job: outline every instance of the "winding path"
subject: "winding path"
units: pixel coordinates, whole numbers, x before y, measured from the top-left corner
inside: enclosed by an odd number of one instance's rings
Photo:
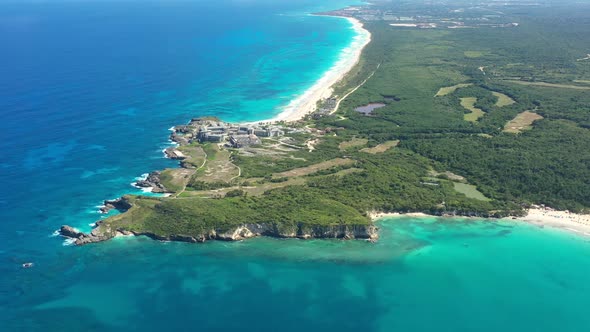
[[[334,109],[330,114],[333,114],[337,112],[339,108],[341,102],[357,90],[367,82],[376,72],[379,68],[381,64],[382,63],[379,63],[376,69],[362,82],[356,87],[341,98],[338,101]]]
[[[195,174],[198,170],[204,167],[207,161],[208,156],[206,152],[203,149],[204,154],[205,154],[203,163],[197,168],[195,170],[192,174],[191,176]],[[174,198],[178,198],[180,195],[186,191],[186,189],[188,182],[184,184],[183,189],[174,195]]]
[[[229,182],[231,183],[234,179],[239,178],[241,175],[241,168],[238,166],[234,164],[234,167],[235,165],[238,169],[238,175],[234,177],[231,178]]]

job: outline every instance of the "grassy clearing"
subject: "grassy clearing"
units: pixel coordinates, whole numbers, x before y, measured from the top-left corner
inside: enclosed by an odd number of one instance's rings
[[[449,171],[442,172],[438,172],[434,170],[430,170],[429,173],[432,177],[437,178],[441,178],[459,182],[464,182],[467,180],[462,176],[461,176]]]
[[[179,197],[198,197],[209,198],[224,197],[230,191],[237,189],[243,190],[249,196],[259,196],[270,190],[292,186],[301,186],[307,184],[304,178],[296,177],[295,178],[291,178],[286,181],[277,183],[268,182],[247,186],[235,186],[211,190],[191,191],[187,191],[181,194]]]
[[[364,146],[368,143],[368,139],[364,138],[353,138],[352,140],[343,142],[339,144],[339,149],[342,151],[355,147]]]
[[[469,198],[470,198],[482,201],[490,201],[490,199],[488,198],[479,191],[476,186],[464,183],[459,183],[455,182],[454,185],[454,189],[458,192],[463,194]]]
[[[519,133],[523,131],[531,129],[532,125],[535,121],[543,119],[544,118],[540,115],[530,111],[526,111],[519,114],[512,120],[508,122],[505,126],[503,131],[509,133]]]
[[[152,216],[154,207],[161,201],[157,198],[127,196],[132,204],[132,207],[124,213],[113,216],[108,219],[108,223],[106,227],[97,228],[102,234],[113,233],[119,228],[124,228],[131,231],[142,231],[144,223],[147,218]]]
[[[462,88],[468,87],[472,85],[471,83],[465,83],[461,84],[458,84],[453,86],[440,88],[438,92],[436,93],[435,97],[444,96],[454,93],[457,89]]]
[[[484,111],[474,106],[477,101],[477,98],[473,97],[464,97],[466,98],[461,98],[461,106],[470,111],[472,113],[465,114],[464,116],[464,120],[472,122],[476,122],[482,117],[486,114],[485,113]]]
[[[328,169],[337,166],[349,165],[355,163],[355,161],[350,159],[336,158],[327,161],[305,167],[295,169],[279,173],[274,174],[274,177],[278,178],[285,177],[294,177],[303,176],[315,173],[319,171]]]
[[[177,150],[181,151],[187,158],[182,161],[182,164],[186,167],[191,167],[198,168],[203,165],[206,157],[206,153],[201,146],[193,145],[183,146],[177,148]]]
[[[392,141],[388,141],[371,148],[365,148],[359,151],[372,154],[376,154],[385,152],[391,148],[395,147],[399,144],[400,140],[396,140]]]
[[[204,166],[195,173],[192,180],[195,181],[200,181],[212,183],[216,183],[223,182],[228,183],[235,177],[239,175],[239,168],[230,161],[231,154],[228,150],[222,149],[217,145],[205,145],[204,148],[207,154],[207,160]]]
[[[500,107],[508,106],[513,104],[516,103],[513,99],[506,95],[502,93],[496,92],[492,92],[493,95],[498,98],[497,102],[496,102],[495,106]]]
[[[530,86],[537,86],[541,87],[558,88],[573,89],[580,90],[590,90],[590,87],[584,86],[570,85],[562,84],[558,84],[543,82],[529,82],[525,81],[507,80],[506,82],[514,83],[516,84]]]
[[[211,190],[193,191],[183,192],[179,197],[205,197],[209,198],[224,197],[230,191],[237,189],[243,190],[249,196],[259,196],[270,190],[293,186],[301,186],[306,184],[307,180],[300,176],[293,176],[282,182],[258,182],[264,180],[261,178],[250,178],[246,180],[251,183],[251,185],[235,186]],[[364,171],[363,169],[357,168],[348,168],[329,175],[332,176],[341,177],[347,175]],[[299,169],[302,175],[314,174],[301,169]],[[325,169],[325,165],[321,165],[321,169]],[[319,176],[313,178],[321,178],[327,176]]]
[[[178,169],[167,169],[161,172],[159,177],[161,182],[164,187],[170,191],[175,192],[179,192],[183,190],[189,182],[191,177],[196,171],[195,169],[176,168]]]

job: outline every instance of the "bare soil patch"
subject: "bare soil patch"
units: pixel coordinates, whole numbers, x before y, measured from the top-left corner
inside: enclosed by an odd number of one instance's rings
[[[503,132],[514,133],[521,133],[522,131],[532,129],[532,124],[536,121],[544,118],[540,115],[530,111],[526,111],[519,114],[512,120],[507,123],[504,128]]]
[[[293,169],[293,170],[283,172],[274,174],[274,177],[280,178],[281,177],[295,177],[308,175],[323,170],[331,168],[336,166],[349,165],[354,163],[355,161],[350,159],[336,158],[327,161],[305,167]]]

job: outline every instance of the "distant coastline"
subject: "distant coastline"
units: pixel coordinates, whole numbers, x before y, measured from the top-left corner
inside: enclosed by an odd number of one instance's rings
[[[299,120],[316,110],[317,101],[331,97],[333,93],[333,86],[344,78],[359,61],[363,50],[371,40],[371,35],[369,31],[365,29],[362,22],[355,18],[349,17],[330,15],[320,15],[325,16],[335,17],[348,20],[356,34],[349,47],[342,51],[340,59],[310,88],[301,95],[293,100],[285,107],[283,111],[274,118],[260,121],[261,122],[277,122],[282,121],[291,122]]]

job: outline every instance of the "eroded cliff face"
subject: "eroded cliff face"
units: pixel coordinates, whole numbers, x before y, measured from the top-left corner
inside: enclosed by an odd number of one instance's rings
[[[60,232],[62,236],[76,239],[75,244],[80,245],[105,241],[119,235],[144,235],[157,240],[189,242],[193,243],[204,242],[208,240],[235,241],[261,236],[266,236],[284,238],[299,238],[303,239],[320,238],[351,239],[365,239],[373,241],[378,239],[377,227],[373,225],[348,225],[326,226],[309,226],[302,224],[294,226],[288,226],[272,224],[247,224],[238,226],[229,230],[224,231],[212,229],[197,235],[191,235],[173,234],[164,236],[155,234],[150,232],[135,232],[122,229],[111,229],[109,224],[99,223],[97,227],[89,234],[79,232],[68,226],[62,226]]]
[[[326,226],[309,226],[304,224],[300,224],[292,226],[288,226],[272,224],[248,224],[237,227],[231,231],[221,232],[215,232],[213,239],[233,241],[259,236],[266,236],[284,238],[300,238],[304,239],[317,238],[363,239],[369,239],[376,240],[378,236],[377,228],[373,225],[348,225]]]

